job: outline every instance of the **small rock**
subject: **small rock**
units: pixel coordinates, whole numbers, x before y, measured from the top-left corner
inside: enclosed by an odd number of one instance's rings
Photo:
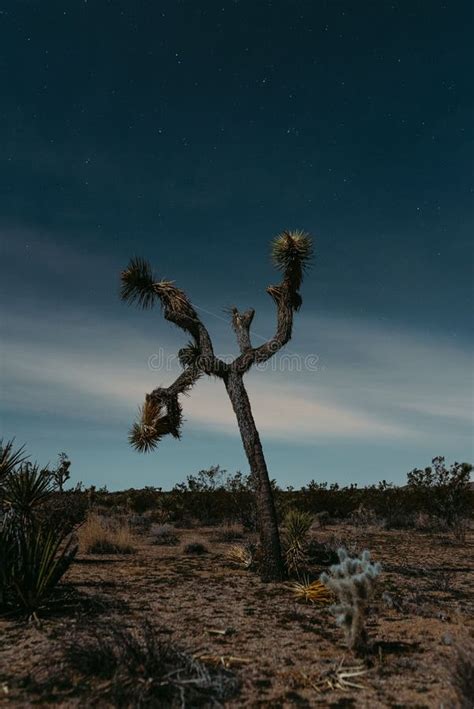
[[[449,646],[453,644],[453,638],[451,634],[450,633],[446,633],[442,635],[441,641],[443,645],[447,645]]]

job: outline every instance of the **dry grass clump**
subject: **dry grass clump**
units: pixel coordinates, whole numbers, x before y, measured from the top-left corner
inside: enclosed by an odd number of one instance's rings
[[[48,666],[43,681],[32,688],[42,697],[53,689],[55,699],[70,699],[73,694],[88,706],[133,707],[219,707],[238,692],[240,684],[234,673],[222,666],[208,667],[201,661],[158,634],[147,621],[133,629],[124,628],[118,620],[111,619],[97,627],[88,627],[73,636],[65,645],[62,663]]]
[[[172,546],[179,544],[179,538],[177,535],[173,526],[165,523],[166,524],[154,525],[152,528],[150,534],[150,542],[155,545]]]
[[[304,579],[303,581],[293,582],[290,587],[296,599],[301,600],[319,605],[325,605],[333,602],[334,598],[333,594],[319,580],[311,582],[309,579]]]
[[[90,514],[85,523],[80,529],[78,534],[80,550],[84,553],[95,554],[131,554],[135,553],[134,538],[127,524],[123,524],[115,526],[109,521],[96,514]]]
[[[226,556],[229,562],[235,565],[244,567],[244,568],[248,569],[252,566],[254,559],[252,551],[250,547],[242,545],[232,545],[227,552]]]
[[[461,709],[471,709],[474,695],[474,643],[470,643],[458,647],[455,661],[452,668],[451,675],[451,683],[454,690]]]
[[[244,538],[244,534],[241,528],[237,525],[221,525],[212,536],[212,541],[220,543],[229,543],[242,540]]]

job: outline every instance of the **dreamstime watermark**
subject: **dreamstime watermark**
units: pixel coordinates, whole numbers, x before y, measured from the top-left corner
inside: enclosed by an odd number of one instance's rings
[[[317,372],[322,369],[319,356],[315,354],[308,354],[304,356],[294,353],[292,354],[284,353],[271,357],[263,362],[255,362],[253,366],[261,371],[288,372],[292,373],[297,372]],[[159,348],[158,351],[150,355],[148,359],[148,368],[153,371],[160,371],[169,372],[176,371],[177,366],[179,366],[179,358],[177,354],[166,353],[163,348]],[[231,364],[236,359],[235,355],[216,355],[219,359],[227,364]],[[200,368],[205,369],[205,358],[203,355]]]

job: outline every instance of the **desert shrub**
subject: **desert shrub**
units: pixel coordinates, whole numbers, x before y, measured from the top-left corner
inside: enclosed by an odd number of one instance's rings
[[[207,554],[209,550],[202,542],[194,541],[185,545],[183,549],[183,553],[190,555],[200,555]]]
[[[284,552],[287,569],[291,572],[297,571],[305,561],[307,547],[309,540],[309,533],[313,522],[313,518],[311,514],[295,509],[287,512],[284,519],[283,536]]]
[[[140,515],[147,511],[155,509],[161,494],[161,488],[157,488],[150,486],[146,486],[145,488],[138,490],[133,489],[125,491],[127,507],[131,511],[139,515]]]
[[[437,456],[432,461],[432,466],[427,467],[423,470],[415,469],[408,474],[407,478],[409,491],[419,510],[431,515],[451,529],[455,528],[459,521],[470,517],[472,513],[474,497],[470,484],[470,474],[473,467],[467,463],[454,463],[447,469],[444,456]]]
[[[135,553],[134,540],[133,536],[127,524],[112,525],[107,519],[103,518],[96,514],[90,513],[84,525],[78,531],[79,545],[82,552],[92,554],[130,554]]]
[[[179,542],[179,538],[176,533],[175,529],[172,525],[168,524],[163,524],[161,525],[154,525],[152,528],[150,538],[152,544],[159,545],[177,545]]]
[[[157,634],[148,622],[134,629],[126,629],[113,620],[96,629],[88,628],[85,633],[76,635],[65,647],[64,660],[61,664],[62,682],[66,673],[70,684],[87,694],[87,704],[121,707],[204,707],[221,706],[239,691],[239,682],[233,673],[221,666],[210,668],[188,653]],[[50,684],[54,683],[54,677],[49,677]],[[77,681],[78,674],[82,681]]]
[[[455,538],[458,542],[463,543],[466,541],[466,537],[467,533],[470,529],[471,523],[470,519],[461,517],[454,522],[452,529]]]
[[[239,471],[232,476],[218,466],[214,466],[206,470],[202,470],[196,475],[191,475],[187,477],[186,481],[175,486],[161,503],[167,504],[171,520],[183,527],[183,521],[191,519],[197,519],[201,525],[213,525],[236,522],[249,529],[255,529],[256,514],[255,505],[255,500],[250,476],[243,476]]]
[[[457,647],[455,660],[451,667],[451,684],[454,690],[458,702],[457,706],[461,709],[472,709],[474,693],[474,644],[470,642]]]
[[[143,534],[148,532],[151,527],[152,523],[150,517],[144,514],[137,514],[131,515],[128,519],[128,523],[130,527],[134,532]]]
[[[330,517],[329,513],[325,510],[318,512],[314,515],[314,520],[320,529],[325,529],[327,525],[330,521]]]
[[[55,492],[45,500],[36,513],[37,518],[47,522],[51,527],[59,530],[63,533],[71,533],[81,525],[86,520],[88,509],[88,501],[86,495],[78,488],[59,492]]]
[[[242,529],[236,525],[228,524],[230,525],[223,525],[217,529],[215,533],[212,536],[212,541],[219,543],[230,543],[242,540],[244,536]]]
[[[328,566],[337,563],[338,557],[336,549],[341,545],[339,544],[335,545],[330,541],[320,542],[313,538],[310,539],[306,548],[306,556],[309,563],[320,566]]]
[[[381,571],[381,567],[379,563],[371,564],[369,551],[364,551],[360,558],[351,558],[344,549],[338,549],[339,564],[332,566],[329,574],[323,573],[320,578],[321,582],[336,595],[338,603],[331,608],[336,617],[336,623],[341,626],[344,630],[348,647],[356,652],[364,652],[367,648],[366,614],[369,601],[373,593],[375,582]]]
[[[377,516],[374,510],[366,507],[362,502],[349,516],[349,522],[355,526],[360,527],[364,527],[373,526],[379,523]]]

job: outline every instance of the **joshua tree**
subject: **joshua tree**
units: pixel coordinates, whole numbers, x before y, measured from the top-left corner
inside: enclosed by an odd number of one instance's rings
[[[173,323],[190,335],[192,340],[178,352],[183,371],[169,387],[156,389],[146,396],[140,411],[140,418],[133,426],[128,440],[138,451],[149,451],[155,448],[163,436],[170,434],[179,439],[183,413],[178,397],[189,390],[201,375],[215,376],[223,380],[235,413],[251,472],[255,490],[262,555],[261,574],[263,580],[280,580],[284,574],[277,520],[270,481],[262,447],[243,380],[252,365],[266,362],[291,339],[294,312],[300,308],[302,301],[299,291],[305,270],[312,257],[312,245],[310,237],[302,231],[285,231],[274,239],[272,246],[273,263],[284,275],[279,285],[268,286],[267,291],[275,303],[277,311],[276,331],[273,337],[258,347],[252,347],[250,329],[255,310],[251,309],[239,313],[235,306],[230,309],[231,322],[241,352],[232,363],[225,363],[214,354],[212,342],[208,332],[186,294],[170,281],[156,279],[148,263],[140,258],[133,258],[121,275],[121,296],[124,301],[149,309],[160,300],[165,319]]]
[[[68,457],[66,453],[63,452],[58,455],[58,463],[56,468],[51,471],[51,476],[55,486],[59,492],[63,492],[65,483],[70,479],[70,470],[71,462]]]

